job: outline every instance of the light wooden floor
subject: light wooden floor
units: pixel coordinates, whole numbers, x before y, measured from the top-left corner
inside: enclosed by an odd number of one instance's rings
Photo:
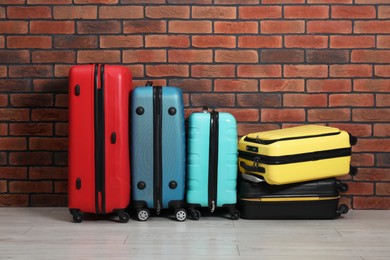
[[[165,217],[152,217],[146,222],[131,220],[125,224],[100,218],[90,218],[79,224],[73,223],[67,208],[0,208],[0,259],[70,259],[74,260],[85,259],[153,259],[161,260],[170,259],[269,259],[304,259],[325,260],[343,259],[386,260],[390,259],[390,211],[351,211],[339,219],[333,220],[230,220],[219,217],[203,217],[198,221],[187,220],[180,223]]]

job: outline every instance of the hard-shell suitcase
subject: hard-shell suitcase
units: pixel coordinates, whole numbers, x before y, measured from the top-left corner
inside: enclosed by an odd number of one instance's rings
[[[84,213],[95,213],[100,214],[117,213],[121,222],[128,222],[129,214],[124,211],[128,206],[130,199],[130,174],[129,151],[129,99],[132,83],[131,73],[127,68],[119,66],[93,64],[95,65],[77,65],[70,68],[69,87],[69,186],[68,206],[75,222],[82,222]]]
[[[349,173],[356,174],[356,168],[350,166],[351,156],[351,146],[356,143],[357,139],[346,132],[336,128],[316,125],[301,126],[255,133],[250,134],[242,137],[239,142],[239,169],[241,173],[260,175],[270,184],[285,184],[320,179],[341,176]]]
[[[187,218],[187,213],[184,208],[185,184],[185,141],[184,118],[184,110],[182,93],[181,89],[174,87],[153,87],[151,82],[147,82],[147,86],[135,88],[132,94],[131,111],[131,143],[132,179],[132,205],[136,210],[138,219],[144,221],[148,219],[150,215],[149,209],[155,209],[158,215],[161,209],[167,208],[171,208],[175,209],[175,216],[178,221],[183,221]]]
[[[340,192],[344,192],[348,189],[347,185],[333,178],[297,183],[282,185],[271,185],[263,181],[256,183],[239,178],[239,196],[238,203],[242,219],[332,219],[348,212],[348,207],[343,204],[339,206],[339,202]]]
[[[216,207],[228,207],[232,219],[239,219],[239,212],[235,207],[237,199],[237,124],[234,116],[229,113],[212,111],[210,114],[205,106],[202,112],[195,112],[190,115],[188,125],[187,162],[187,174],[186,201],[189,208],[189,217],[196,220],[200,218],[200,211],[195,208],[200,207],[208,207],[212,213]]]

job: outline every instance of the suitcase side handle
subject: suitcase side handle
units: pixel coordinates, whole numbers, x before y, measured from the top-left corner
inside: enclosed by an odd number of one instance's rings
[[[241,161],[240,164],[241,167],[247,171],[252,172],[266,173],[265,172],[265,168],[261,167],[259,167],[256,163],[255,161],[253,166],[250,166],[245,163],[246,162]]]

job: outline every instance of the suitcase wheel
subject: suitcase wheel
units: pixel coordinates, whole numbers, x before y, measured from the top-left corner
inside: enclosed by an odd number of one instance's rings
[[[79,211],[74,211],[70,213],[73,215],[73,221],[76,223],[81,223],[83,220],[83,213]]]
[[[344,204],[340,205],[337,211],[337,215],[339,216],[343,214],[346,214],[349,210],[348,206]]]
[[[195,209],[190,209],[188,213],[188,215],[189,219],[194,220],[199,220],[199,219],[201,215],[200,211]]]
[[[349,187],[348,186],[346,183],[343,183],[339,181],[337,183],[337,188],[339,191],[344,193],[347,192]]]
[[[122,223],[127,223],[129,221],[130,217],[130,215],[126,212],[120,212],[119,214],[118,212],[119,221]]]
[[[177,221],[181,222],[185,221],[187,217],[187,213],[185,209],[179,208],[181,209],[176,209],[175,212],[175,217]]]
[[[149,210],[145,208],[146,209],[140,208],[142,209],[137,209],[137,217],[139,221],[145,221],[149,218],[150,214]]]
[[[240,217],[240,213],[238,209],[233,209],[231,213],[231,220],[238,220]]]

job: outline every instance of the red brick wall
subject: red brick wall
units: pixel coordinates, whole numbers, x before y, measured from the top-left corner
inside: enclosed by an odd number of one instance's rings
[[[121,64],[132,68],[136,86],[151,78],[158,84],[176,85],[183,88],[187,114],[204,105],[214,106],[221,110],[233,113],[239,122],[239,134],[309,123],[336,126],[349,131],[360,138],[358,145],[354,147],[353,164],[359,167],[359,173],[355,178],[345,177],[351,190],[341,199],[356,209],[390,209],[390,0],[72,0],[0,0],[0,206],[65,206],[67,198],[67,80],[69,67],[77,63],[99,62]]]

